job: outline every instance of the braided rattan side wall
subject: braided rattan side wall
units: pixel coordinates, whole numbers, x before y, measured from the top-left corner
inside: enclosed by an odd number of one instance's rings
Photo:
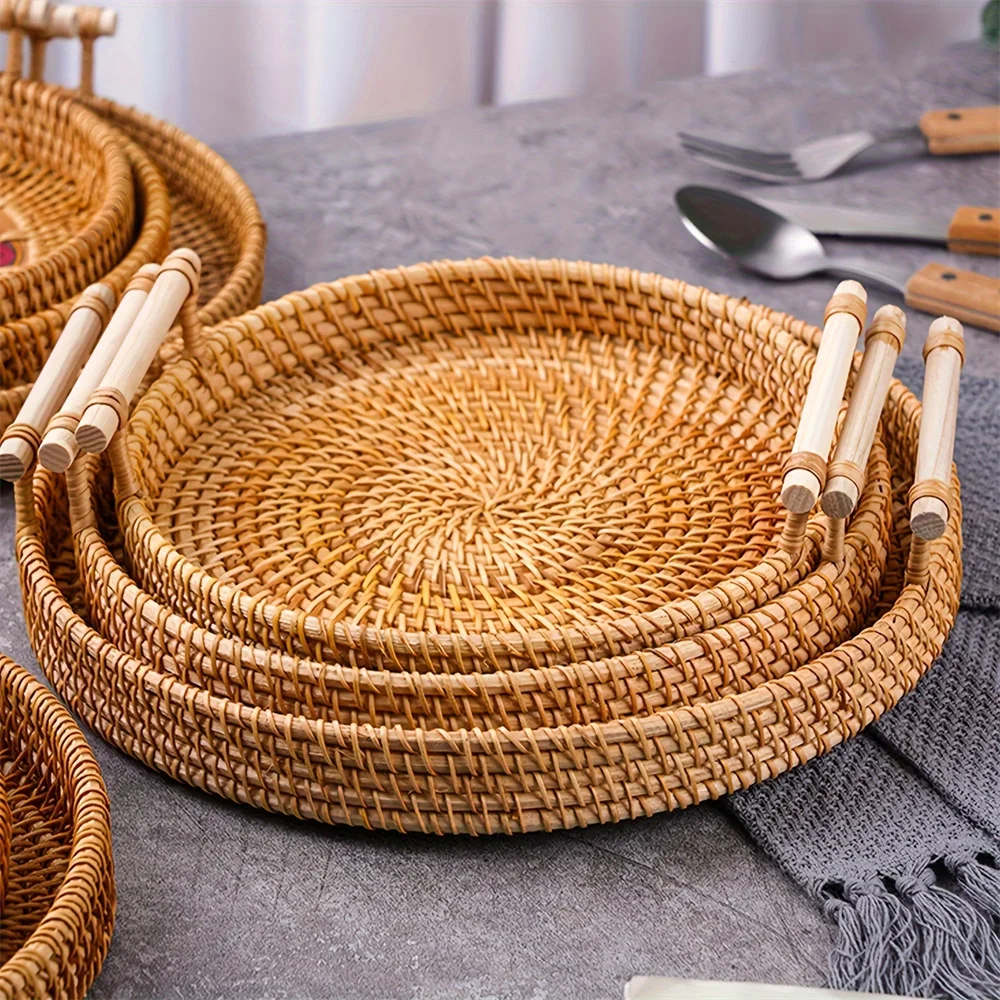
[[[14,813],[10,876],[0,930],[0,997],[9,1000],[49,997],[76,1000],[85,995],[102,965],[110,943],[114,917],[115,895],[108,801],[99,769],[79,728],[57,699],[27,671],[0,657],[0,756]]]

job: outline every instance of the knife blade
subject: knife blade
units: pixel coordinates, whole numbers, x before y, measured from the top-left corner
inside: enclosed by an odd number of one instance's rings
[[[756,202],[820,235],[927,242],[946,245],[954,252],[1000,256],[1000,208],[981,206],[962,206],[949,216],[942,213],[922,213],[852,208],[801,201],[794,202],[757,197]]]

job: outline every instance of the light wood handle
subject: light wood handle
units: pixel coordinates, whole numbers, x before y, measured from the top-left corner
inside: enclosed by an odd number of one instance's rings
[[[1000,106],[982,106],[980,107],[944,109],[927,112],[920,118],[919,127],[925,138],[930,152],[935,155],[949,155],[1000,152]]]
[[[71,38],[77,36],[79,32],[78,17],[78,12],[75,6],[68,4],[58,4],[53,8],[46,31],[49,37]]]
[[[50,0],[6,0],[3,4],[0,13],[0,29],[7,30],[16,27],[28,32],[39,32],[46,29],[50,20],[53,5]]]
[[[942,316],[931,324],[924,350],[925,370],[921,419],[913,487],[910,494],[910,523],[913,534],[926,541],[939,537],[944,531],[949,520],[953,453],[957,419],[960,373],[964,359],[964,342],[962,326],[955,318]]]
[[[983,206],[963,206],[956,211],[949,225],[948,234],[948,247],[952,252],[995,256],[1000,255],[1000,209]]]
[[[75,435],[79,421],[91,395],[99,386],[147,298],[159,269],[159,265],[147,264],[140,268],[127,287],[119,304],[98,343],[83,368],[59,410],[49,421],[38,452],[38,460],[44,468],[57,473],[63,473],[76,458],[79,450]]]
[[[864,312],[867,296],[864,288],[856,281],[848,280],[840,283],[828,306],[826,320],[800,419],[789,464],[794,464],[797,455],[815,455],[814,461],[825,468],[858,337],[864,322]],[[783,478],[781,502],[793,514],[805,514],[812,509],[824,484],[825,472],[818,476],[816,468],[788,468]],[[848,306],[852,300],[856,303],[852,311],[831,311],[839,301]]]
[[[929,264],[911,277],[907,284],[905,298],[907,305],[933,315],[948,314],[973,325],[1000,332],[1000,279],[990,277],[937,264]]]
[[[885,305],[877,311],[866,334],[865,351],[830,467],[828,481],[822,497],[822,509],[830,518],[843,519],[853,512],[858,502],[868,460],[891,380],[893,369],[905,339],[906,317],[902,310],[892,305]]]
[[[85,408],[76,430],[76,440],[81,450],[91,453],[101,452],[107,447],[112,437],[123,425],[128,406],[186,300],[197,293],[201,264],[198,255],[191,249],[175,250],[165,259],[153,286],[118,351]]]
[[[17,416],[0,441],[0,478],[14,482],[22,477],[34,461],[37,448],[48,422],[64,401],[84,361],[92,349],[114,306],[114,292],[104,284],[95,284],[85,289],[70,315],[50,355]]]

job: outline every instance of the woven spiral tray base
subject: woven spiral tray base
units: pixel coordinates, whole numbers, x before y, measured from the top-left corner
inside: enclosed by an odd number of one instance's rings
[[[28,623],[39,659],[63,695],[111,742],[176,778],[240,801],[301,816],[373,827],[440,832],[514,832],[613,821],[693,804],[779,773],[837,745],[877,717],[911,687],[936,656],[953,621],[959,579],[959,517],[932,550],[930,584],[900,588],[904,553],[898,530],[891,548],[878,621],[778,678],[695,705],[634,714],[613,721],[526,729],[434,730],[383,728],[283,714],[211,694],[114,646],[73,610],[82,606],[69,539],[65,497],[56,478],[41,473],[18,487],[18,548]],[[796,321],[657,278],[685,321],[699,308],[741,322],[768,323],[813,341],[818,333]],[[899,490],[905,489],[916,445],[916,400],[898,383],[893,385],[882,432]]]
[[[23,669],[0,656],[0,764],[13,815],[8,884],[0,924],[0,999],[19,1000],[42,997],[83,998],[97,974],[109,948],[114,920],[115,896],[108,801],[99,769],[76,723],[48,690]]]

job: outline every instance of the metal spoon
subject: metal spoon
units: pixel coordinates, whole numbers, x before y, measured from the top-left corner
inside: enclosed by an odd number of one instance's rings
[[[879,264],[828,255],[820,241],[809,229],[790,221],[770,208],[728,190],[692,185],[678,189],[674,197],[685,227],[706,247],[733,260],[747,270],[778,280],[796,279],[819,273],[875,282],[901,295],[905,294],[908,275]]]
[[[729,190],[692,185],[680,188],[674,198],[686,228],[705,246],[750,271],[779,280],[797,279],[821,272],[878,284],[900,295],[911,307],[936,315],[944,313],[991,330],[1000,330],[1000,280],[932,263],[912,275],[886,264],[829,255],[812,231],[792,222],[771,209]]]

